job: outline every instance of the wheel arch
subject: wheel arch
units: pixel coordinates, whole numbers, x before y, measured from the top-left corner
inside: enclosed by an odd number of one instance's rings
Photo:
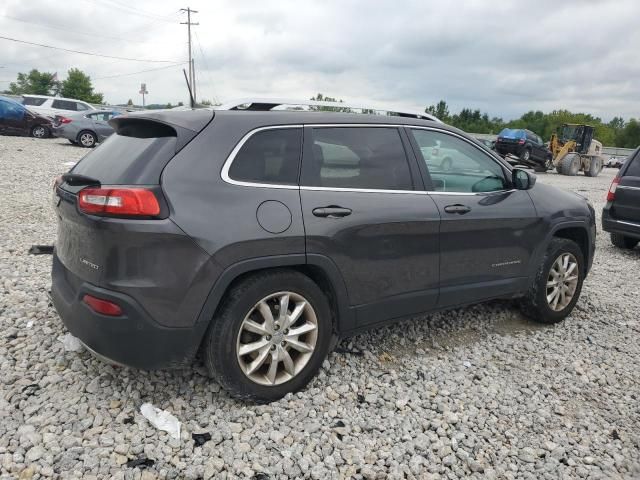
[[[98,136],[96,132],[88,128],[83,128],[85,129],[80,130],[76,136],[76,140],[79,144],[80,142],[80,136],[84,133],[90,133],[96,138],[96,144],[98,140]]]
[[[580,248],[583,254],[584,265],[589,265],[590,247],[590,242],[587,228],[583,225],[579,226],[559,226],[559,228],[553,232],[552,238],[565,238],[574,241]]]
[[[337,267],[330,259],[322,255],[291,254],[291,255],[261,257],[245,260],[232,265],[225,269],[214,283],[207,297],[196,322],[196,328],[199,332],[200,343],[205,332],[213,320],[218,309],[222,303],[227,292],[235,285],[250,276],[264,271],[286,269],[298,271],[313,280],[326,295],[333,315],[334,333],[337,335],[355,326],[355,316],[349,306],[346,287]]]

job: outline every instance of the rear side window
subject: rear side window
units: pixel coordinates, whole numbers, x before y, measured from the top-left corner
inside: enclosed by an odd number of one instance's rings
[[[344,188],[390,190],[412,190],[413,186],[407,159],[400,135],[396,128],[374,127],[330,127],[312,129],[312,144],[311,151],[305,154],[302,185],[332,188]]]
[[[152,185],[159,184],[162,169],[175,154],[177,139],[175,130],[166,125],[153,122],[132,121],[119,127],[118,132],[110,136],[105,142],[85,156],[72,170],[73,173],[84,175],[97,179],[104,185]]]
[[[23,97],[23,105],[34,106],[40,106],[44,104],[44,102],[48,99],[44,98],[28,97]]]
[[[79,103],[76,103],[76,110],[79,111],[85,111],[91,109],[85,104],[81,103],[77,102]]]
[[[52,108],[57,109],[65,110],[76,111],[78,110],[77,106],[78,104],[76,102],[64,100],[54,100],[52,104]]]
[[[25,108],[18,104],[7,102],[0,100],[0,119],[11,120],[22,120],[25,114]]]
[[[636,150],[635,156],[631,155],[627,161],[630,162],[629,166],[623,176],[629,176],[640,177],[640,163],[639,159],[640,155]]]
[[[234,180],[255,183],[297,185],[298,181],[301,150],[302,128],[279,128],[259,131],[253,134],[242,146],[236,155],[229,170],[229,177]]]

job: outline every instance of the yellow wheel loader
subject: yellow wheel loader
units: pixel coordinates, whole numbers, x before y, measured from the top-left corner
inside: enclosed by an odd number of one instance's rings
[[[553,157],[553,164],[559,174],[565,175],[574,176],[582,170],[586,176],[595,177],[600,173],[603,167],[602,148],[602,143],[593,138],[594,132],[594,127],[582,124],[564,124],[560,131],[560,135],[556,134],[552,134],[549,146]]]

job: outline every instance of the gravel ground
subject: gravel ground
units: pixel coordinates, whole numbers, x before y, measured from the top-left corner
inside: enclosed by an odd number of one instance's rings
[[[388,478],[393,479],[640,478],[640,374],[638,370],[640,321],[639,250],[624,252],[611,247],[607,234],[600,234],[594,267],[574,313],[560,325],[543,327],[526,321],[510,302],[498,302],[415,319],[343,341],[306,390],[267,406],[244,405],[231,399],[206,377],[203,366],[172,372],[143,372],[108,366],[84,352],[65,352],[60,338],[67,332],[47,298],[51,257],[26,255],[31,244],[51,244],[55,239],[55,224],[51,204],[51,178],[69,169],[65,163],[79,159],[87,151],[62,141],[0,137],[0,223],[2,300],[0,314],[0,395],[0,478],[111,478],[120,479],[185,478]],[[588,196],[599,213],[614,171],[606,170],[597,179],[541,174],[538,179]],[[183,423],[181,441],[155,429],[138,411],[145,401],[169,411]],[[211,433],[211,440],[196,447],[191,433]],[[127,461],[142,458],[155,460],[152,466],[127,467]]]

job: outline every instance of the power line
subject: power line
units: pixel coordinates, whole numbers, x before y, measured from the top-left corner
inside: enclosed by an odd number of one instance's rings
[[[144,70],[135,72],[105,76],[101,77],[96,77],[92,79],[94,80],[107,79],[121,77],[134,75],[144,73],[172,68],[178,66],[186,64],[188,62],[182,62],[175,64],[157,68]]]
[[[88,52],[80,51],[47,45],[38,43],[21,40],[4,36],[0,36],[0,39],[8,40],[14,42],[47,48],[52,49],[64,51],[71,53],[81,54],[86,55],[119,60],[152,63],[179,63],[174,60],[162,60],[140,59],[107,55]]]
[[[196,42],[202,58],[203,63],[205,67],[205,73],[208,82],[211,89],[212,99],[214,103],[217,103],[217,99],[215,95],[213,86],[213,82],[210,75],[210,70],[207,62],[204,53],[201,42],[197,33],[197,31],[194,31]]]
[[[114,8],[119,9],[126,12],[130,14],[151,18],[155,20],[170,23],[174,23],[170,16],[162,16],[158,15],[135,8],[125,4],[119,3],[114,0],[104,0],[110,3],[108,4],[103,4],[97,1],[95,3],[88,0],[85,0],[95,5],[107,8]]]

